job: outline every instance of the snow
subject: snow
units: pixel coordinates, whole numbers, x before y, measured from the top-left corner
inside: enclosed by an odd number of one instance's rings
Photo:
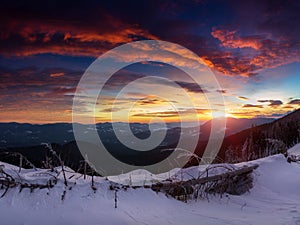
[[[165,180],[180,181],[184,181],[195,178],[199,178],[207,176],[217,175],[226,172],[243,167],[245,164],[236,165],[230,164],[217,164],[219,165],[202,166],[198,166],[187,168],[182,169],[176,168],[168,172],[159,174],[153,174],[146,170],[139,169],[128,173],[115,176],[108,176],[108,180],[125,185],[139,186],[142,185],[151,185],[158,182],[162,182]]]
[[[231,224],[235,225],[246,224],[275,224],[295,225],[300,224],[300,163],[288,163],[283,155],[276,155],[250,162],[231,165],[235,168],[246,165],[259,164],[258,168],[254,173],[254,186],[249,193],[239,196],[228,195],[221,198],[217,196],[211,196],[207,199],[191,200],[185,203],[176,200],[161,193],[156,193],[149,189],[142,188],[122,190],[117,191],[118,207],[114,209],[114,196],[115,192],[109,189],[110,181],[104,178],[95,178],[96,193],[91,188],[91,178],[84,180],[82,175],[74,173],[71,169],[67,168],[67,178],[73,175],[66,190],[63,184],[62,173],[57,185],[51,189],[34,190],[31,194],[29,189],[23,189],[20,193],[18,188],[10,189],[4,197],[0,199],[0,224],[55,225],[71,224],[75,225],[88,224],[122,225],[131,224],[203,224],[207,225],[211,224],[218,225]],[[19,179],[25,179],[31,182],[40,182],[50,177],[49,171],[40,169],[36,171],[32,169],[28,170],[22,169]],[[195,167],[180,171],[184,179],[198,175],[201,169]],[[131,176],[136,176],[136,180],[144,180],[148,176],[154,178],[151,174],[142,170],[132,172]],[[15,176],[19,168],[5,163],[0,163],[6,172]],[[115,177],[109,179],[127,180],[126,174]],[[289,150],[297,153],[300,149],[300,144]],[[217,168],[212,173],[222,172],[222,167]],[[60,200],[65,189],[66,191],[65,200]],[[160,176],[169,176],[167,173]],[[0,190],[1,195],[4,190]]]
[[[300,143],[296,145],[290,149],[288,151],[289,154],[296,155],[300,156]]]

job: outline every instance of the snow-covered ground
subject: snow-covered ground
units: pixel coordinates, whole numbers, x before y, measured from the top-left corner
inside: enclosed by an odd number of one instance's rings
[[[117,193],[118,207],[114,209],[114,196],[115,192],[109,189],[110,182],[103,178],[97,178],[95,184],[97,191],[93,191],[90,186],[90,180],[85,180],[77,174],[71,178],[66,193],[64,201],[60,200],[65,189],[62,180],[52,189],[35,190],[31,194],[29,189],[24,189],[20,194],[18,188],[10,189],[4,197],[0,199],[0,224],[22,224],[35,225],[46,224],[61,225],[70,224],[74,225],[89,224],[109,225],[142,224],[215,224],[234,224],[238,225],[243,224],[265,225],[269,224],[300,225],[300,164],[294,163],[288,163],[282,155],[277,155],[242,164],[234,165],[235,167],[255,163],[259,164],[259,168],[254,173],[254,187],[250,192],[240,196],[227,195],[222,198],[210,195],[209,199],[192,200],[187,203],[180,202],[170,197],[166,197],[163,193],[156,193],[149,189],[144,188],[121,190]],[[44,171],[22,170],[20,179],[25,179],[31,182],[39,182],[49,176]],[[15,173],[18,168],[1,162],[6,172]],[[289,151],[300,152],[300,144]],[[67,173],[67,177],[74,175],[73,173]],[[195,169],[191,169],[190,173],[195,173]],[[119,178],[124,179],[124,175]],[[1,195],[4,190],[0,190]]]
[[[298,144],[288,150],[288,153],[291,154],[300,156],[300,144]]]

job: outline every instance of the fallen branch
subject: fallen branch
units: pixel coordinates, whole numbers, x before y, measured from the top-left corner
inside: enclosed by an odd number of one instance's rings
[[[169,195],[176,198],[181,200],[185,200],[191,197],[197,198],[203,195],[203,192],[215,194],[216,193],[220,194],[227,193],[236,195],[240,195],[248,191],[252,188],[252,182],[253,180],[251,174],[259,165],[254,165],[252,166],[247,166],[231,171],[216,175],[197,178],[192,179],[185,181],[180,181],[165,183],[167,182],[158,183],[151,186],[152,190],[159,192],[164,192]]]

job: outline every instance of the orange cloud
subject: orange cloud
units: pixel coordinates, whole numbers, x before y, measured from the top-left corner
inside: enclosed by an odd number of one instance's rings
[[[245,48],[247,47],[252,48],[256,50],[259,50],[262,46],[261,42],[261,37],[257,35],[246,36],[244,37],[239,37],[236,33],[237,31],[220,30],[220,29],[213,28],[213,30],[211,33],[213,37],[218,39],[224,47],[231,48]]]
[[[238,56],[234,56],[234,54],[229,52],[215,51],[217,52],[212,52],[207,55],[203,56],[202,57],[203,61],[210,67],[220,72],[225,75],[238,75],[246,77],[252,76],[256,74],[255,72],[258,68],[254,65],[251,65],[250,60],[249,58]]]
[[[51,21],[25,20],[12,20],[6,23],[2,29],[3,33],[1,34],[0,39],[5,44],[1,45],[1,54],[4,55],[25,56],[37,54],[50,53],[64,55],[98,56],[100,54],[116,45],[133,41],[140,37],[151,39],[158,39],[153,35],[152,35],[147,31],[142,29],[135,25],[129,25],[109,15],[102,15],[102,23],[96,24],[93,22],[90,26],[85,23],[78,22]],[[14,41],[12,37],[18,37],[18,41]]]
[[[246,104],[242,106],[244,107],[242,108],[264,108],[262,107],[264,106],[260,105]]]
[[[60,73],[52,73],[51,72],[50,77],[58,77],[66,75],[62,72],[58,72]]]
[[[268,68],[273,68],[290,63],[299,62],[300,56],[299,47],[299,43],[291,40],[286,36],[273,36],[270,34],[252,35],[239,37],[237,30],[216,29],[215,26],[210,34],[221,42],[221,46],[227,48],[229,51],[216,50],[215,52],[211,52],[203,56],[210,66],[226,75],[232,75],[251,76],[257,74],[260,70]],[[237,49],[235,48],[244,49],[237,53],[229,49]]]

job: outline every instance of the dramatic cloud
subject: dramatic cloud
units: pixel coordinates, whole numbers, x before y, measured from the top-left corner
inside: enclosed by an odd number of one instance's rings
[[[132,26],[120,23],[112,19],[104,19],[101,21],[107,21],[105,26],[90,28],[87,27],[83,24],[67,24],[63,21],[46,22],[42,23],[37,21],[13,21],[2,29],[7,33],[0,38],[1,42],[0,46],[1,54],[9,56],[25,56],[37,54],[50,53],[64,55],[74,55],[91,56],[96,57],[102,53],[119,44],[130,42],[136,40],[140,37],[155,39],[154,35],[151,35],[139,28]]]
[[[299,12],[300,6],[297,1],[287,1],[289,2],[280,1],[280,3],[271,1],[252,1],[247,3],[236,1],[231,5],[235,10],[233,14],[236,22],[222,24],[217,26],[213,26],[211,34],[218,42],[221,47],[215,51],[218,52],[212,56],[208,53],[207,57],[217,69],[228,75],[240,75],[247,76],[258,73],[262,70],[268,68],[275,68],[282,65],[300,61],[300,44],[299,37],[300,33],[299,29],[295,29],[296,25],[300,23],[300,16]],[[232,58],[235,63],[231,63]]]
[[[288,104],[295,105],[300,105],[300,99],[293,99],[295,100],[291,100]]]
[[[281,105],[284,103],[280,100],[258,100],[258,102],[263,103],[269,103],[268,107],[269,106],[272,107],[276,107]]]
[[[148,96],[149,97],[139,100],[138,103],[140,105],[158,105],[164,103],[177,103],[177,101],[172,101],[172,100],[170,101],[159,98]]]
[[[250,76],[255,75],[265,68],[272,68],[293,62],[298,62],[300,57],[299,48],[299,33],[293,24],[299,24],[300,20],[299,11],[299,4],[295,1],[278,4],[270,2],[253,1],[247,4],[236,2],[228,9],[225,3],[218,2],[218,7],[214,2],[203,4],[196,2],[171,2],[151,1],[151,3],[134,3],[137,10],[133,10],[130,4],[119,2],[114,3],[94,2],[87,4],[80,1],[73,4],[72,9],[63,4],[48,3],[46,8],[42,3],[36,3],[33,8],[30,4],[21,6],[13,1],[3,4],[2,10],[0,10],[2,22],[0,26],[1,30],[0,40],[0,51],[2,55],[11,56],[25,56],[50,53],[55,54],[78,56],[90,56],[94,57],[118,45],[136,40],[151,39],[160,39],[184,45],[194,51],[211,67],[227,75],[233,75]],[[238,23],[224,23],[224,15],[217,14],[210,8],[223,7],[227,9],[226,13],[234,18]],[[198,21],[211,21],[208,19],[220,21],[218,26],[208,22],[202,23]],[[68,14],[65,13],[65,8],[68,8]]]
[[[249,98],[242,96],[237,96],[238,99],[245,101],[249,100]]]
[[[156,37],[136,24],[128,23],[118,18],[102,8],[100,4],[94,3],[81,5],[81,3],[72,3],[72,9],[67,6],[63,10],[61,4],[50,3],[46,6],[38,3],[31,7],[29,3],[22,11],[17,4],[12,1],[5,10],[5,3],[0,11],[2,15],[2,22],[0,26],[1,31],[0,38],[0,50],[2,55],[9,56],[25,56],[48,53],[64,55],[83,56],[91,56],[95,57],[111,48],[120,44],[142,39],[156,39]],[[82,15],[84,10],[81,8],[87,8],[88,14]],[[64,14],[67,7],[68,14]],[[93,4],[97,5],[93,9]]]
[[[227,75],[235,75],[250,76],[266,68],[274,68],[289,63],[300,61],[299,42],[292,43],[288,36],[274,37],[270,34],[266,36],[262,35],[255,35],[240,37],[238,36],[237,31],[232,31],[213,28],[212,35],[220,41],[222,46],[228,49],[228,51],[219,52],[212,56],[207,56],[207,60],[211,61],[213,67]],[[247,47],[253,49],[252,51],[246,49],[241,52],[236,52],[230,50],[232,49],[241,48],[245,48]]]
[[[248,47],[252,48],[256,50],[260,49],[262,46],[261,42],[262,38],[261,36],[257,35],[255,35],[240,37],[236,34],[237,31],[222,30],[214,28],[213,27],[213,31],[211,33],[213,37],[219,39],[221,43],[224,47],[231,48],[243,48]]]
[[[264,108],[262,107],[264,106],[260,105],[246,104],[242,106],[244,107],[242,108]]]
[[[200,87],[197,83],[192,83],[180,81],[175,81],[175,82],[186,90],[186,91],[194,93],[205,93],[209,91],[205,89]]]
[[[224,86],[226,90],[204,86],[198,86],[175,71],[159,71],[159,76],[168,77],[194,96],[209,92],[225,94],[227,99],[231,99],[229,113],[241,117],[254,117],[262,113],[269,116],[273,113],[281,114],[300,105],[299,99],[290,99],[289,104],[282,104],[282,100],[260,100],[261,105],[251,104],[241,105],[237,98],[244,101],[255,98],[255,88],[251,89],[253,79],[258,83],[261,79],[272,84],[273,76],[263,77],[267,69],[278,67],[300,61],[300,30],[296,28],[300,22],[300,5],[298,1],[262,1],[258,0],[248,1],[161,1],[157,0],[128,2],[124,1],[73,1],[71,7],[68,1],[27,2],[11,0],[2,2],[0,9],[0,101],[1,117],[7,120],[35,118],[39,122],[42,116],[53,116],[52,120],[65,120],[65,115],[70,115],[73,95],[76,85],[87,66],[99,55],[122,44],[138,40],[157,39],[176,43],[194,51],[221,79],[242,79],[244,91],[240,86],[230,87]],[[140,70],[136,73],[126,71],[111,78],[103,88],[107,95],[101,103],[106,106],[100,109],[104,113],[110,111],[109,107],[114,101],[110,97],[117,93],[127,84],[146,75],[148,71]],[[182,66],[192,66],[199,58],[180,49],[168,49],[177,52],[172,60],[167,54],[156,53],[159,59]],[[147,55],[147,45],[140,51],[128,51],[128,56],[121,60],[127,61]],[[121,110],[122,106],[142,98],[136,93],[126,98],[120,99],[117,103],[120,107],[114,110]],[[155,98],[139,100],[139,106],[159,106],[164,103]],[[284,72],[273,72],[278,77],[289,77],[289,68]],[[161,108],[161,116],[175,116],[170,112],[166,112]],[[279,98],[286,99],[291,96],[297,96],[296,92]],[[267,85],[261,83],[260,92],[264,92],[264,88],[268,89]],[[144,87],[155,87],[154,83],[147,83]],[[157,68],[165,66],[161,64],[152,69],[157,72]],[[227,89],[235,94],[226,94]],[[132,92],[140,92],[142,90],[132,90]]]

